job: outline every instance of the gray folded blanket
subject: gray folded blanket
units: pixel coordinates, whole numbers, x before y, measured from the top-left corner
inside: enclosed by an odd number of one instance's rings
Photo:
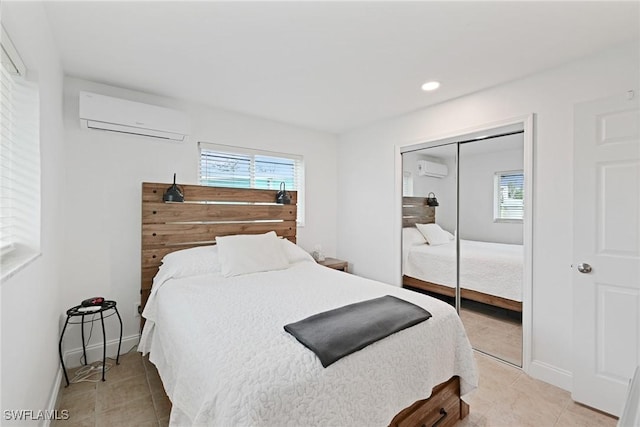
[[[316,354],[325,368],[340,359],[394,333],[429,319],[431,315],[428,311],[416,305],[401,299],[389,295],[348,305],[314,315],[300,321],[285,325],[284,329]]]

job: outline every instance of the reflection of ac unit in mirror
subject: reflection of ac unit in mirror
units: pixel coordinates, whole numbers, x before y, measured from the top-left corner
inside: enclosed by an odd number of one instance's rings
[[[446,165],[425,160],[419,160],[417,163],[419,176],[428,176],[433,177],[442,178],[448,175],[448,169]]]

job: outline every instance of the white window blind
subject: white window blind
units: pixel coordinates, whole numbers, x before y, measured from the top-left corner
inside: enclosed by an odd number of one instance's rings
[[[522,221],[524,214],[524,176],[523,171],[510,171],[506,172],[499,172],[495,174],[494,221],[511,221],[518,222]]]
[[[279,153],[206,143],[199,143],[200,150],[199,181],[201,185],[241,188],[250,188],[279,190],[283,181],[287,190],[294,190],[298,192],[297,213],[297,221],[299,225],[304,225],[304,164],[302,156],[290,154]]]
[[[0,148],[0,249],[3,254],[8,252],[13,247],[14,237],[14,221],[12,195],[11,197],[13,176],[12,170],[13,156],[14,109],[13,105],[14,89],[15,86],[14,81],[3,64],[0,71],[1,92],[0,109],[1,131],[0,136],[2,140]]]
[[[6,277],[14,270],[40,250],[40,164],[39,141],[39,99],[37,85],[26,80],[24,67],[4,29],[2,29],[0,80],[0,246],[2,277]]]

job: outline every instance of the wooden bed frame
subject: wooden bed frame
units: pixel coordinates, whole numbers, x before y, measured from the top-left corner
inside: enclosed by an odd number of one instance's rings
[[[426,205],[426,198],[422,197],[403,197],[403,227],[413,227],[417,223],[435,223],[435,208]],[[522,302],[517,301],[473,290],[460,288],[460,298],[482,303],[493,306],[518,312],[522,312]],[[410,287],[423,290],[440,295],[451,297],[455,297],[455,288],[422,280],[411,276],[403,275],[402,279],[403,287]]]
[[[460,294],[461,298],[482,303],[493,306],[510,310],[517,312],[522,312],[522,303],[517,301],[468,289],[460,288]],[[453,288],[425,281],[409,276],[403,275],[403,287],[410,287],[420,289],[429,292],[444,296],[455,297],[455,288]]]
[[[291,205],[275,204],[276,190],[239,189],[178,184],[184,195],[184,203],[162,202],[163,193],[172,185],[168,183],[142,183],[142,234],[141,257],[141,304],[143,308],[150,294],[153,278],[158,271],[162,258],[171,252],[197,246],[215,244],[215,237],[236,234],[260,234],[273,230],[280,236],[296,242],[297,192],[291,191]],[[398,413],[391,422],[390,426],[409,427],[433,424],[440,420],[439,426],[452,426],[469,413],[469,406],[461,400],[459,378],[455,376],[434,388],[429,399],[418,401]]]

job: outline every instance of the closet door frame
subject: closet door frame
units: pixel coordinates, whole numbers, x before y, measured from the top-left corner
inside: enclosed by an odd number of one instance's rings
[[[528,373],[532,362],[532,311],[533,257],[534,187],[534,113],[526,115],[484,124],[473,127],[454,130],[445,134],[423,138],[395,145],[395,163],[394,167],[396,211],[395,226],[398,231],[395,235],[394,245],[398,255],[396,264],[396,275],[399,279],[401,287],[402,267],[402,247],[401,243],[402,217],[402,153],[421,149],[434,147],[452,143],[468,138],[472,134],[495,134],[500,132],[501,128],[505,128],[521,126],[524,131],[524,180],[525,200],[523,227],[523,244],[524,260],[522,329],[523,335],[522,370]],[[459,290],[456,294],[456,304],[459,305]]]

